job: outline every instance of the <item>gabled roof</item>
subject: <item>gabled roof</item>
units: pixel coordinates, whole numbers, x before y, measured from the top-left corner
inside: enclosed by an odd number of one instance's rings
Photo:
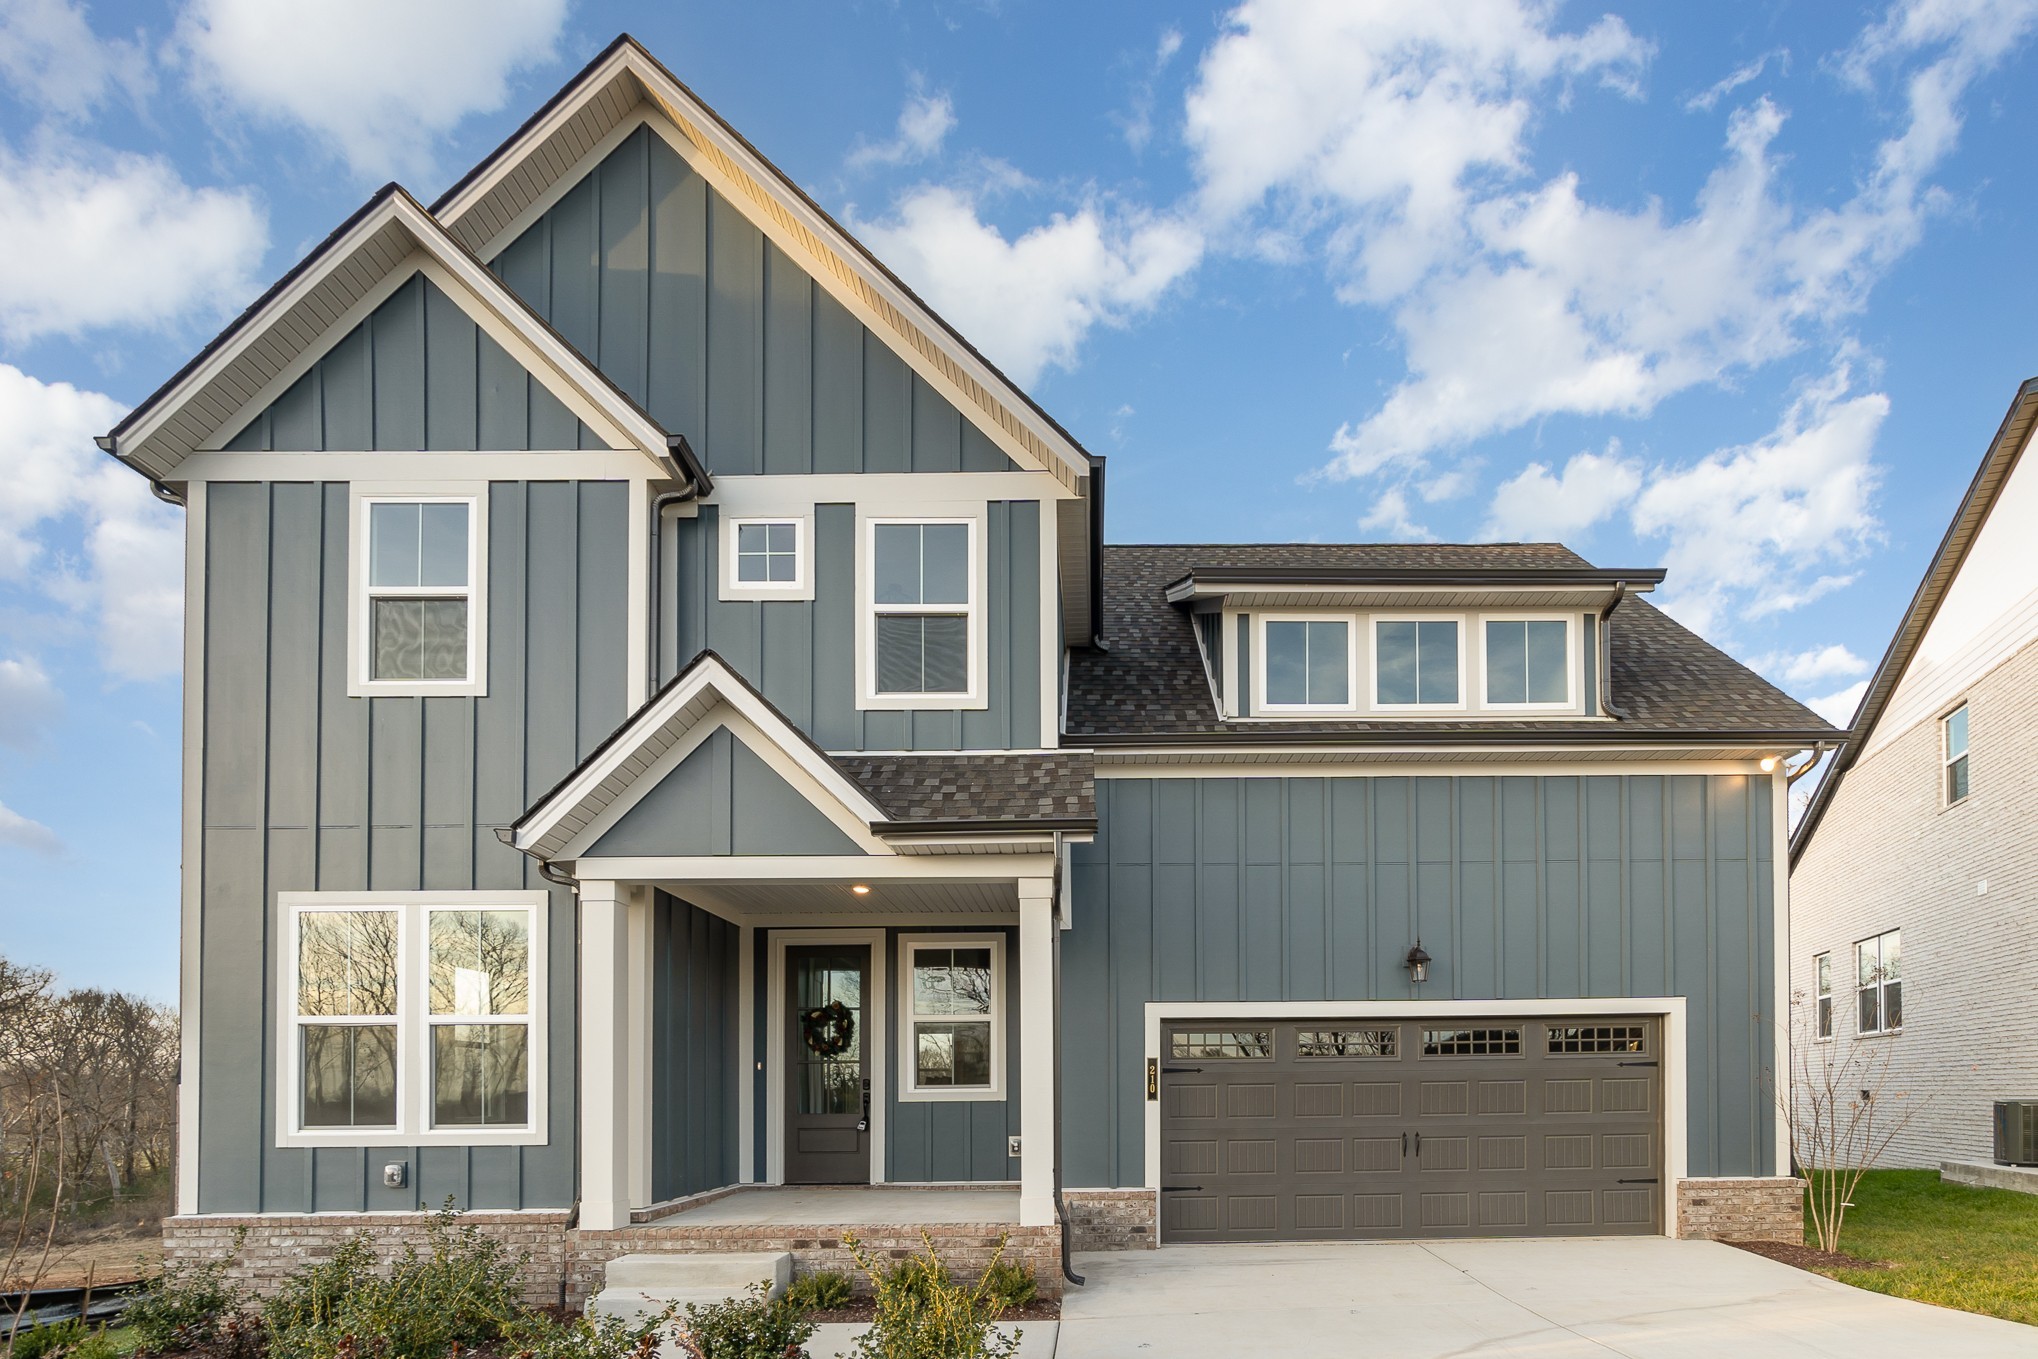
[[[1846,775],[1860,755],[1910,665],[1998,499],[2038,427],[2038,377],[2021,385],[2009,408],[1860,701],[1843,743],[1791,838],[1790,857],[1793,866],[1810,841]]]
[[[468,249],[478,251],[503,237],[609,134],[648,103],[678,135],[680,150],[726,198],[753,219],[795,259],[961,408],[1002,431],[1027,458],[1055,473],[1070,490],[1083,495],[1095,461],[1068,432],[926,304],[849,232],[626,32],[618,37],[506,141],[433,202],[432,211]]]
[[[252,405],[276,394],[295,368],[345,332],[344,318],[417,255],[435,264],[473,304],[505,326],[536,363],[533,370],[583,419],[618,447],[639,449],[667,476],[707,489],[704,473],[694,456],[543,320],[399,185],[383,187],[100,441],[100,447],[155,481],[171,480],[186,457],[206,446]]]
[[[1552,582],[1587,580],[1596,569],[1559,543],[1381,544],[1106,545],[1103,551],[1106,609],[1103,650],[1072,653],[1066,730],[1071,738],[1098,745],[1307,743],[1329,737],[1377,737],[1392,743],[1494,744],[1556,741],[1601,745],[1744,741],[1777,745],[1831,740],[1838,732],[1804,706],[1641,599],[1628,594],[1611,610],[1609,700],[1623,715],[1614,722],[1563,717],[1511,720],[1300,720],[1275,723],[1225,721],[1217,712],[1188,608],[1168,602],[1169,587],[1193,573],[1202,579],[1208,562],[1227,572],[1312,576],[1505,578],[1518,582],[1544,572]]]

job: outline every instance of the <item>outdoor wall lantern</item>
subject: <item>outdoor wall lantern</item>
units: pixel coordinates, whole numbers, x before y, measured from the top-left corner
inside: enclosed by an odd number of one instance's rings
[[[1410,972],[1412,983],[1424,983],[1427,978],[1427,969],[1432,957],[1423,948],[1419,938],[1406,955],[1404,964]]]

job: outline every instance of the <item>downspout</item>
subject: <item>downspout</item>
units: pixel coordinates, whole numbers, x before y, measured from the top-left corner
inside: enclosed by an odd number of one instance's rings
[[[117,442],[111,435],[95,436],[94,442],[99,448],[145,479],[155,497],[164,502],[182,508],[187,508],[185,497],[117,451]]]
[[[1089,549],[1091,564],[1089,585],[1091,646],[1098,651],[1108,650],[1105,642],[1104,587],[1102,579],[1105,496],[1105,458],[1093,457],[1088,489],[1090,502],[1090,538]]]
[[[1822,742],[1816,744],[1803,764],[1794,769],[1786,769],[1786,786],[1792,785],[1818,765],[1831,746],[1836,747],[1837,743]]]
[[[1056,866],[1055,913],[1050,925],[1053,932],[1051,993],[1054,1006],[1052,1028],[1053,1044],[1053,1076],[1056,1112],[1052,1145],[1052,1170],[1053,1196],[1060,1232],[1060,1268],[1065,1281],[1079,1287],[1085,1285],[1085,1278],[1073,1271],[1071,1260],[1072,1227],[1064,1194],[1062,1150],[1065,1115],[1061,1101],[1062,1083],[1061,915],[1068,905],[1065,896],[1065,846],[1062,831],[1053,834]]]
[[[661,527],[663,510],[669,505],[696,500],[712,490],[712,481],[681,434],[668,437],[668,455],[664,460],[675,475],[674,479],[686,481],[683,489],[661,493],[651,499],[648,540],[649,565],[647,596],[649,609],[647,659],[648,670],[646,694],[655,694],[660,687],[663,622],[661,593],[662,581]]]
[[[1607,715],[1618,720],[1626,720],[1629,716],[1628,712],[1613,702],[1611,678],[1611,639],[1610,616],[1616,607],[1625,599],[1627,592],[1626,581],[1615,582],[1615,597],[1602,611],[1599,617],[1599,691],[1600,705]]]

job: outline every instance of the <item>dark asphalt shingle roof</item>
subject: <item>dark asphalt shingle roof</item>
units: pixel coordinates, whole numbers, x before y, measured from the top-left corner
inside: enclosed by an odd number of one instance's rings
[[[1223,723],[1218,717],[1187,610],[1165,600],[1164,587],[1199,567],[1533,568],[1574,569],[1590,564],[1560,544],[1368,544],[1106,545],[1103,551],[1104,651],[1080,650],[1071,656],[1068,731],[1070,741],[1086,737],[1209,734],[1214,738],[1248,742],[1268,731],[1266,724]],[[1827,722],[1642,599],[1629,597],[1611,615],[1611,701],[1627,713],[1621,728],[1637,734],[1728,731],[1750,733],[1827,731]],[[1581,725],[1574,718],[1463,722],[1367,720],[1281,722],[1281,731],[1330,735],[1526,731],[1556,734]],[[1605,734],[1605,722],[1594,722],[1594,735]]]
[[[1088,752],[1060,752],[1044,754],[1006,754],[1002,753],[841,755],[831,757],[894,819],[912,822],[951,821],[1090,820],[1095,817],[1093,761]]]

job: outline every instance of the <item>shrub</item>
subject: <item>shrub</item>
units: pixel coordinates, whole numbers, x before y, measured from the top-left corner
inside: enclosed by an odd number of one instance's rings
[[[136,1354],[147,1355],[197,1348],[220,1339],[224,1328],[237,1319],[247,1296],[226,1277],[232,1256],[197,1264],[168,1266],[129,1303],[122,1323],[133,1330]],[[237,1235],[233,1253],[237,1253],[243,1233]],[[232,1329],[246,1331],[245,1323]]]
[[[326,1260],[312,1265],[288,1281],[263,1311],[274,1359],[440,1359],[456,1345],[470,1349],[501,1337],[521,1313],[519,1273],[523,1262],[471,1225],[460,1227],[449,1204],[427,1228],[427,1253],[407,1245],[384,1277],[365,1236],[351,1236]]]
[[[1038,1293],[1037,1280],[1032,1270],[1025,1265],[997,1260],[985,1272],[981,1284],[989,1297],[996,1302],[1001,1311],[1011,1311],[1023,1308],[1035,1300]]]
[[[849,1305],[853,1297],[853,1289],[849,1277],[843,1272],[830,1270],[811,1273],[796,1279],[789,1287],[785,1296],[786,1302],[803,1313],[840,1309]]]
[[[992,1324],[1004,1309],[990,1291],[988,1280],[1001,1261],[1005,1246],[1003,1239],[983,1277],[967,1289],[954,1282],[923,1231],[924,1252],[881,1271],[852,1234],[842,1239],[873,1283],[876,1306],[872,1324],[852,1351],[858,1359],[1010,1359],[1018,1350],[1018,1335],[997,1331]]]
[[[670,1321],[674,1309],[670,1307],[647,1322],[633,1323],[614,1316],[583,1316],[562,1320],[542,1312],[524,1312],[509,1325],[499,1348],[505,1359],[655,1359],[659,1346],[660,1330]]]
[[[711,1305],[689,1304],[674,1334],[681,1353],[693,1359],[806,1359],[805,1342],[812,1337],[816,1326],[806,1319],[804,1310],[785,1299],[772,1299],[765,1283],[752,1284],[742,1296]]]
[[[24,1327],[15,1332],[9,1353],[10,1359],[42,1359],[46,1356],[65,1352],[85,1341],[89,1333],[86,1324],[80,1319],[73,1319]]]

